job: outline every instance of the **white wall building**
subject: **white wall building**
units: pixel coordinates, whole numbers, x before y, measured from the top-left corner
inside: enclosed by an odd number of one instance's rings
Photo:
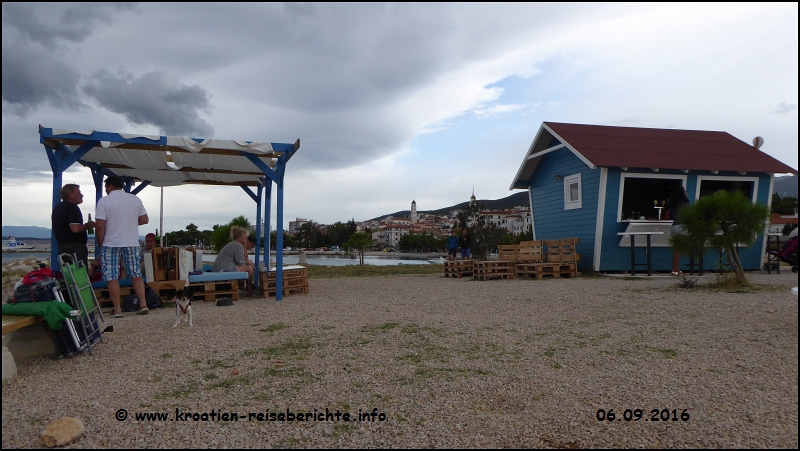
[[[296,220],[294,221],[290,221],[289,224],[289,228],[288,233],[293,235],[298,233],[301,227],[305,224],[309,222],[312,222],[307,219],[301,218],[296,218]]]

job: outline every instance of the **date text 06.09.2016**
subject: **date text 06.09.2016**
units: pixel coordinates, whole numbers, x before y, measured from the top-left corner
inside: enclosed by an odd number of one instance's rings
[[[642,420],[646,422],[689,421],[690,415],[686,409],[651,409],[649,418],[643,416],[645,411],[638,409],[625,409],[620,417],[611,409],[607,410],[601,409],[597,411],[596,416],[598,421],[640,421]]]

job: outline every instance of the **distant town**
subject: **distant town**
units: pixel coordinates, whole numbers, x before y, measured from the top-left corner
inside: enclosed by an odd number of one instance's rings
[[[370,234],[375,247],[399,248],[402,237],[411,234],[429,234],[438,239],[448,235],[451,230],[458,227],[458,214],[461,210],[451,210],[447,215],[439,215],[418,213],[416,202],[412,200],[410,214],[402,217],[390,215],[380,219],[375,219],[356,223],[356,232],[365,232]],[[481,215],[491,224],[511,235],[518,236],[526,231],[532,223],[529,207],[517,206],[509,209],[501,210],[481,210]],[[313,223],[311,219],[298,218],[290,222],[287,233],[293,236],[301,235],[304,225]],[[318,224],[317,229],[324,236],[328,231],[328,226]]]

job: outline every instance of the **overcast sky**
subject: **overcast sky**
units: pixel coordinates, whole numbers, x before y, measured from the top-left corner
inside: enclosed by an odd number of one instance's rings
[[[38,125],[56,128],[289,143],[301,139],[301,149],[286,166],[285,223],[299,216],[322,223],[366,219],[404,209],[415,199],[420,212],[467,201],[473,190],[479,199],[497,199],[514,193],[507,190],[542,121],[725,131],[748,143],[758,134],[766,139],[762,150],[792,167],[798,168],[798,5],[792,4],[427,4],[258,4],[204,3],[156,4],[2,3],[2,145],[3,225],[50,226],[52,174],[43,146],[38,142]],[[179,230],[192,222],[204,230],[243,214],[255,223],[255,203],[237,187],[165,187],[165,230]],[[85,216],[95,210],[90,170],[75,164],[63,177],[64,183],[80,183],[87,200],[81,206]],[[160,189],[148,187],[140,193],[152,221],[141,233],[158,227]]]

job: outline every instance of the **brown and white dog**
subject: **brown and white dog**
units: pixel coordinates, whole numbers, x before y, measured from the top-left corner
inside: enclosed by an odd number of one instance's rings
[[[178,291],[176,301],[176,320],[173,328],[177,328],[182,318],[185,322],[188,321],[190,327],[193,327],[193,318],[191,302],[191,293],[187,288],[182,290]]]

